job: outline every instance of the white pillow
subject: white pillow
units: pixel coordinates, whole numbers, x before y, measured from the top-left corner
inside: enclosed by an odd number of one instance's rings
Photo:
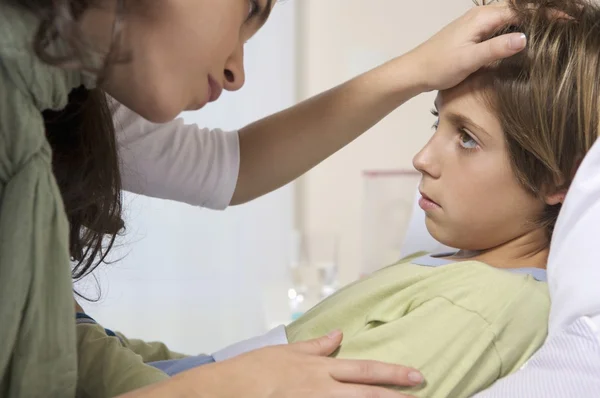
[[[553,234],[547,268],[549,288],[552,301],[549,334],[556,333],[582,316],[600,316],[600,257],[598,253],[598,244],[600,240],[600,139],[594,145],[582,162],[572,183],[561,211]]]

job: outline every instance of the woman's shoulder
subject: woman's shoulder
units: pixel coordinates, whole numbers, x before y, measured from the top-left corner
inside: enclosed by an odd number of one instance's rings
[[[18,8],[5,2],[0,2],[0,88],[14,96],[21,95],[23,99],[31,102],[34,110],[41,111],[48,109],[61,109],[66,105],[69,92],[73,89],[83,84],[91,88],[94,84],[92,77],[83,76],[79,70],[67,70],[47,64],[40,59],[34,50],[34,44],[40,23],[39,18],[23,8]],[[48,46],[48,51],[57,56],[67,54],[67,46],[56,38]],[[0,104],[4,107],[10,105],[4,101]]]
[[[17,8],[4,1],[0,3],[0,52],[2,58],[11,57],[17,57],[25,52],[30,51],[32,41],[37,30],[36,19],[31,13]]]

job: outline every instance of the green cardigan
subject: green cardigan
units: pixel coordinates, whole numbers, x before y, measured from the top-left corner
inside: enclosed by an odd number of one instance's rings
[[[61,196],[51,168],[51,150],[46,139],[41,111],[47,109],[61,109],[66,105],[69,91],[85,82],[80,72],[67,71],[45,65],[37,59],[32,50],[33,37],[39,24],[36,18],[23,11],[15,9],[0,0],[0,295],[0,397],[74,397],[77,380],[77,355],[70,261],[68,247],[68,224]]]

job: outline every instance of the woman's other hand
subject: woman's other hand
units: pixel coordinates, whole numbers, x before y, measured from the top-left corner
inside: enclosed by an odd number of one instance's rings
[[[379,385],[414,386],[421,384],[423,380],[420,373],[410,368],[371,361],[356,361],[327,358],[340,345],[342,338],[341,333],[334,333],[329,336],[310,341],[283,346],[264,348],[226,361],[197,368],[181,374],[165,383],[127,396],[128,398],[141,397],[152,397],[167,393],[171,396],[194,397],[236,398],[402,398],[407,396]]]

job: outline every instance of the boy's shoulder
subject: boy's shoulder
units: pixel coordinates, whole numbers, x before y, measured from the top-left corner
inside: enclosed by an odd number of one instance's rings
[[[478,261],[447,262],[423,261],[423,253],[417,253],[373,275],[373,283],[383,287],[398,277],[396,284],[403,284],[403,292],[412,303],[414,308],[421,304],[441,297],[454,305],[481,316],[489,325],[492,332],[501,335],[503,330],[515,324],[525,323],[534,324],[547,323],[550,306],[550,299],[547,282],[536,279],[540,273],[529,270],[509,270],[497,268]]]
[[[463,261],[438,268],[439,272],[434,273],[429,277],[436,279],[440,287],[440,293],[446,294],[454,302],[481,315],[491,324],[501,320],[503,314],[530,313],[548,312],[550,307],[550,300],[548,286],[545,280],[538,280],[538,273],[530,270],[511,270],[496,268],[478,261]]]
[[[487,329],[494,337],[494,345],[502,364],[501,375],[506,375],[514,371],[532,355],[546,338],[550,308],[550,298],[547,282],[539,280],[531,273],[495,268],[480,262],[467,261],[447,266],[447,279],[454,281],[443,294],[449,300],[467,310],[478,314],[488,325]]]

